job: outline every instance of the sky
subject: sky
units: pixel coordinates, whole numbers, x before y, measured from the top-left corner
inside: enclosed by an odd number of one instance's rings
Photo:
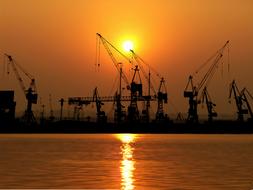
[[[209,92],[213,100],[217,105],[216,110],[221,113],[232,114],[236,112],[234,105],[228,104],[228,82],[235,78],[240,88],[247,87],[249,91],[253,92],[253,13],[253,0],[180,0],[176,1],[168,0],[125,1],[109,0],[0,0],[0,54],[7,53],[13,56],[16,61],[35,77],[41,102],[47,106],[49,101],[49,94],[52,94],[54,109],[59,109],[58,99],[76,96],[91,96],[93,89],[97,86],[101,96],[113,95],[110,89],[118,74],[106,51],[101,46],[101,66],[96,69],[96,33],[99,33],[118,48],[122,49],[122,43],[126,40],[132,40],[134,44],[134,51],[165,78],[170,103],[164,108],[170,113],[187,112],[188,101],[183,96],[183,92],[190,74],[194,73],[203,63],[229,40],[229,54],[224,54],[223,69],[217,71],[210,85]],[[14,75],[7,76],[2,59],[0,64],[1,77],[0,90],[12,89],[16,92],[17,110],[24,110],[25,98]],[[229,73],[226,66],[229,62],[230,68]],[[35,109],[40,110],[40,103]],[[130,66],[125,63],[125,69]],[[24,80],[28,87],[29,82]],[[129,70],[129,76],[133,72]]]

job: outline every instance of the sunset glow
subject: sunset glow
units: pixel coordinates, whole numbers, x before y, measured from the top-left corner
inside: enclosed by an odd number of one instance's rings
[[[252,23],[253,13],[252,8],[253,2],[248,0],[243,2],[237,1],[184,1],[166,1],[162,0],[154,1],[129,1],[127,5],[135,5],[127,8],[124,1],[85,1],[79,0],[74,3],[68,0],[56,1],[42,0],[32,1],[28,0],[18,1],[0,0],[0,19],[1,25],[0,48],[1,54],[7,52],[15,58],[25,68],[35,76],[40,92],[39,96],[44,100],[43,105],[47,102],[49,90],[54,94],[55,99],[78,95],[88,96],[97,85],[101,96],[112,96],[108,89],[112,89],[112,82],[118,76],[110,59],[100,43],[101,52],[100,57],[103,67],[100,67],[100,72],[94,74],[94,60],[96,56],[96,33],[101,33],[117,48],[126,55],[131,48],[152,66],[160,74],[164,76],[167,81],[172,81],[167,87],[172,101],[176,103],[177,109],[187,113],[187,102],[182,97],[182,92],[187,82],[188,75],[193,72],[214,52],[227,40],[231,40],[231,55],[233,64],[231,68],[231,78],[238,78],[244,86],[252,88],[253,75],[251,75],[252,68],[253,30]],[[0,85],[1,89],[14,89],[17,102],[16,109],[23,112],[25,105],[22,94],[16,80],[9,80],[5,79]],[[224,87],[217,82],[218,85],[210,86],[210,93],[215,90],[223,94],[216,97],[219,104],[216,111],[224,113],[231,113],[230,107],[226,105],[221,105],[227,97],[227,92],[223,92]],[[127,60],[118,60],[122,58],[113,52],[118,62],[123,62]],[[53,106],[58,108],[58,102],[53,100]],[[35,109],[40,110],[39,105],[35,105]],[[131,79],[131,73],[129,75],[129,82]],[[3,68],[0,72],[3,73]]]
[[[130,0],[126,1],[114,0],[0,0],[0,154],[0,189],[92,189],[146,190],[159,189],[242,189],[253,190],[253,61],[253,0],[154,0],[142,1]]]

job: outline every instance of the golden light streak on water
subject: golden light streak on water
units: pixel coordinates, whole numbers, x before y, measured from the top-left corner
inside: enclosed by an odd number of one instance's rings
[[[122,141],[121,151],[122,157],[120,168],[121,174],[121,189],[124,190],[130,190],[134,189],[134,175],[135,165],[134,167],[135,162],[133,157],[133,153],[134,149],[131,144],[132,143],[134,142],[136,135],[132,134],[120,134],[116,136]]]

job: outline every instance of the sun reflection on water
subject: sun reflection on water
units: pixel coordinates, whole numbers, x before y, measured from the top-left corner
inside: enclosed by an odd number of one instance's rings
[[[131,144],[132,143],[134,142],[136,135],[132,134],[120,134],[116,136],[121,140],[122,144],[121,149],[122,158],[120,167],[121,173],[121,189],[124,190],[130,190],[134,189],[134,175],[135,165],[134,167],[135,162],[133,158],[133,153],[134,149]]]

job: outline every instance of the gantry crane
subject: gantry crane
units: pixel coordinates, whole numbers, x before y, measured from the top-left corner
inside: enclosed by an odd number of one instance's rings
[[[68,103],[69,105],[73,105],[76,107],[81,107],[84,105],[88,105],[92,103],[93,102],[98,102],[98,107],[102,113],[101,108],[102,104],[101,103],[107,102],[111,102],[115,103],[116,102],[117,104],[117,95],[114,96],[97,96],[97,101],[95,97],[94,99],[94,96],[84,97],[69,97],[68,99]],[[134,99],[139,102],[143,102],[146,101],[145,97],[141,96],[138,95],[140,90],[140,86],[136,85],[137,91]],[[133,97],[131,96],[122,96],[121,99],[122,102],[131,102],[133,99]],[[151,97],[150,101],[156,101],[156,97],[152,96]],[[99,115],[104,115],[100,113]],[[98,113],[98,109],[97,109],[97,113]],[[93,93],[94,95],[94,90]],[[121,121],[123,121],[122,119]],[[123,115],[122,116],[123,118]]]
[[[235,80],[233,80],[230,86],[229,100],[230,98],[231,100],[232,94],[233,94],[235,101],[237,109],[237,117],[238,121],[244,121],[244,115],[249,114],[250,114],[250,119],[253,120],[253,115],[252,110],[247,97],[248,96],[252,99],[253,99],[252,95],[249,92],[245,87],[241,92],[238,87]]]
[[[16,63],[16,62],[12,57],[11,55],[5,54],[4,54],[8,59],[8,65],[11,65],[12,68],[18,81],[19,81],[19,84],[22,90],[23,91],[27,101],[27,108],[26,108],[24,116],[22,118],[24,122],[28,124],[35,123],[36,123],[36,120],[33,113],[32,109],[32,105],[37,103],[38,96],[34,77],[23,69],[20,65]],[[23,72],[30,80],[30,85],[27,90],[24,83],[24,82],[20,75],[18,71],[18,67],[21,72]],[[8,72],[9,74],[9,70],[8,68]]]
[[[223,56],[224,49],[226,48],[229,43],[229,41],[227,41],[222,47],[202,65],[200,67],[197,71],[196,74],[205,66],[213,60],[213,61],[207,72],[206,72],[204,76],[197,86],[196,87],[193,83],[193,75],[189,76],[188,82],[184,91],[184,97],[189,99],[189,103],[188,114],[187,120],[190,122],[198,122],[198,116],[197,107],[200,102],[202,102],[198,99],[198,95],[200,91],[203,87],[207,88],[208,85],[216,71],[221,59]]]

